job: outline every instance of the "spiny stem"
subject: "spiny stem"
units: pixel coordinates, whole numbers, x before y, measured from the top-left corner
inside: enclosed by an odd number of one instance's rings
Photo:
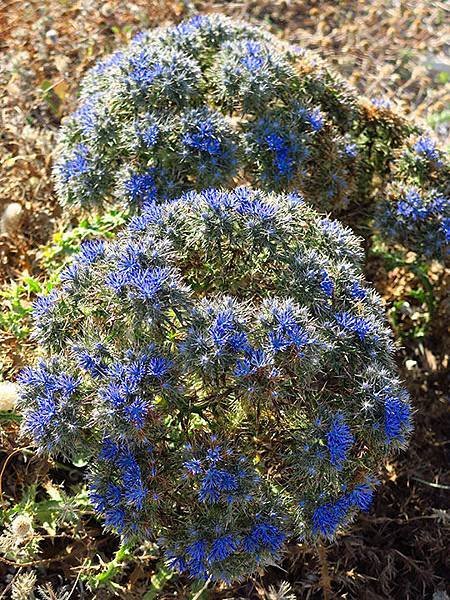
[[[317,547],[318,556],[320,564],[321,570],[321,575],[320,584],[323,592],[323,596],[324,600],[330,600],[331,596],[331,580],[329,572],[327,554],[327,550],[325,546],[320,542],[318,542]]]

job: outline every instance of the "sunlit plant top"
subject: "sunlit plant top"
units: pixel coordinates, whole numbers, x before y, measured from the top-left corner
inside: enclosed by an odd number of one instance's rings
[[[383,238],[401,244],[430,258],[442,258],[447,253],[449,162],[426,134],[420,134],[420,127],[396,114],[385,99],[365,100],[313,53],[282,42],[262,29],[218,15],[202,15],[170,27],[156,29],[137,35],[130,43],[93,67],[81,82],[79,108],[64,121],[55,158],[55,177],[58,196],[63,204],[90,208],[108,203],[124,204],[137,212],[149,204],[175,198],[182,192],[216,186],[229,187],[250,183],[268,191],[298,191],[306,194],[309,202],[322,211],[340,212],[352,203],[362,217],[371,215],[376,197],[381,198],[376,224]],[[418,209],[404,213],[403,207],[416,185],[420,200],[413,200]]]
[[[361,510],[369,509],[377,482],[376,474],[385,457],[406,444],[411,427],[409,398],[397,379],[393,359],[393,347],[379,297],[366,283],[361,272],[362,251],[357,238],[338,222],[320,216],[296,194],[269,194],[243,187],[230,191],[214,189],[188,193],[169,203],[147,206],[114,241],[87,241],[61,276],[61,284],[48,296],[41,297],[34,308],[36,333],[41,346],[41,359],[21,373],[21,407],[24,414],[23,431],[32,437],[40,452],[87,460],[91,501],[106,527],[129,541],[157,540],[172,567],[196,579],[233,581],[280,559],[288,540],[332,539]]]
[[[81,83],[79,108],[64,122],[55,168],[58,195],[62,203],[91,207],[109,201],[123,201],[137,207],[159,200],[175,197],[184,191],[215,186],[233,187],[237,184],[249,182],[269,190],[307,190],[308,201],[325,210],[344,208],[352,198],[360,202],[371,197],[373,173],[384,169],[392,150],[414,128],[382,106],[360,100],[355,91],[325,66],[316,55],[282,42],[262,29],[218,15],[195,17],[178,25],[142,33],[129,44],[92,68]]]

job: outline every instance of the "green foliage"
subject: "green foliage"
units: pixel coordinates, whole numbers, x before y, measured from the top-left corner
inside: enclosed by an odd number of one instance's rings
[[[111,238],[120,228],[126,221],[126,212],[116,209],[112,209],[101,214],[90,215],[81,219],[75,227],[68,224],[65,228],[54,233],[51,242],[42,248],[40,252],[41,260],[41,266],[45,272],[50,274],[61,269],[70,257],[79,250],[80,244],[84,239],[107,238]]]
[[[0,297],[2,300],[2,311],[0,314],[0,330],[13,336],[19,340],[24,340],[28,338],[30,331],[30,314],[32,310],[32,300],[38,294],[46,294],[50,292],[57,280],[57,276],[52,274],[51,279],[44,283],[35,278],[29,276],[25,276],[20,280],[14,282],[0,290]]]
[[[160,594],[163,590],[167,582],[171,580],[174,575],[173,571],[167,567],[165,563],[161,562],[156,565],[154,574],[151,578],[151,586],[143,596],[143,600],[156,600]]]
[[[416,258],[413,260],[405,258],[405,254],[401,250],[388,247],[379,237],[374,236],[370,252],[373,257],[381,258],[387,271],[392,271],[399,268],[404,269],[405,273],[409,272],[413,273],[417,282],[416,287],[405,286],[401,298],[394,300],[387,313],[388,317],[397,337],[404,340],[409,339],[418,340],[424,338],[429,331],[437,306],[436,290],[429,275],[429,265]]]
[[[0,331],[20,341],[28,340],[30,333],[30,318],[35,298],[40,294],[48,295],[58,282],[61,270],[74,253],[78,252],[81,241],[88,239],[103,238],[107,239],[112,237],[126,221],[126,213],[116,209],[112,209],[103,213],[82,218],[75,227],[70,223],[66,223],[61,230],[55,232],[50,242],[41,248],[38,254],[39,260],[40,276],[31,276],[26,274],[0,289],[0,298],[2,302],[2,310],[0,314]]]
[[[125,562],[130,559],[131,554],[129,546],[123,544],[116,552],[112,560],[105,564],[100,558],[100,564],[95,565],[92,561],[89,561],[86,566],[85,571],[82,576],[82,579],[85,580],[91,589],[95,589],[102,586],[114,589],[119,587],[117,583],[114,580],[122,571]],[[96,574],[92,574],[92,571],[98,571]]]

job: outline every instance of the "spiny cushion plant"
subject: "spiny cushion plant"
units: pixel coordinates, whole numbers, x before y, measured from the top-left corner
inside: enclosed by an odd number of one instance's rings
[[[368,205],[374,189],[374,173],[385,174],[392,151],[416,128],[384,107],[365,101],[313,54],[282,42],[262,29],[218,15],[195,17],[177,26],[156,29],[139,35],[126,47],[93,67],[82,82],[79,108],[65,121],[56,157],[55,172],[58,196],[62,204],[92,207],[110,201],[124,201],[134,207],[157,200],[173,198],[185,191],[217,186],[228,187],[248,182],[271,191],[298,191],[308,193],[308,201],[325,211],[345,207],[351,198]]]
[[[172,202],[149,206],[113,241],[87,241],[61,276],[61,285],[35,306],[36,332],[42,355],[36,365],[25,369],[21,376],[21,406],[24,412],[23,431],[32,437],[40,451],[70,458],[83,456],[88,464],[91,501],[107,527],[131,542],[154,539],[162,546],[170,565],[194,578],[233,581],[279,559],[286,541],[330,539],[360,511],[370,507],[378,469],[387,455],[405,445],[412,425],[408,396],[396,377],[391,338],[384,320],[380,297],[365,283],[361,271],[362,250],[356,237],[338,222],[320,216],[296,194],[277,195],[242,187],[229,191],[214,189],[187,193]]]
[[[394,175],[392,184],[387,187],[384,197],[377,207],[376,220],[378,228],[388,240],[399,243],[427,259],[445,260],[449,258],[450,242],[450,167],[447,156],[437,148],[437,144],[430,136],[413,136],[398,152],[392,167]]]

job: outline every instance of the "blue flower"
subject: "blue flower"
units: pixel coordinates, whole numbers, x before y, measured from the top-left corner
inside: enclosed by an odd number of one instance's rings
[[[156,124],[152,124],[139,132],[140,137],[144,143],[148,148],[152,147],[156,144],[158,137],[159,132],[159,128]]]
[[[237,377],[242,377],[256,373],[261,369],[263,369],[271,365],[273,361],[270,355],[262,349],[256,349],[249,347],[247,350],[247,358],[241,359],[237,361],[234,372]]]
[[[20,371],[18,378],[19,383],[24,386],[45,386],[46,391],[56,389],[57,385],[54,376],[48,371],[46,363],[41,360],[36,368],[26,367]]]
[[[66,373],[62,373],[58,378],[58,388],[60,392],[62,397],[66,400],[70,399],[73,395],[78,389],[82,381],[81,377],[76,378],[73,376]]]
[[[115,270],[117,271],[112,271],[106,275],[105,281],[105,285],[113,290],[116,294],[120,295],[123,291],[125,287],[129,282],[129,279],[125,273]]]
[[[154,203],[158,194],[154,176],[155,170],[151,169],[144,174],[132,174],[124,183],[124,189],[127,196],[131,202],[143,204],[145,205]]]
[[[147,490],[140,481],[124,489],[124,498],[127,503],[132,505],[135,509],[139,510],[143,510],[145,500],[148,494],[148,490]]]
[[[243,46],[244,52],[240,59],[241,64],[243,64],[248,71],[252,73],[259,71],[263,67],[267,60],[263,53],[263,49],[261,45],[257,42],[253,41],[246,41]]]
[[[129,484],[133,484],[141,481],[141,471],[139,465],[136,460],[132,452],[128,449],[124,449],[120,454],[117,461],[118,466],[123,469],[124,477],[124,483]]]
[[[41,442],[49,432],[49,428],[54,419],[57,414],[57,407],[54,398],[50,395],[48,395],[36,398],[37,408],[27,413],[24,419],[24,429],[29,432],[37,443]]]
[[[310,126],[313,131],[316,132],[320,131],[324,125],[324,119],[322,114],[319,108],[316,108],[312,110],[308,110],[304,108],[300,108],[298,111],[299,116],[301,116]]]
[[[311,342],[308,334],[302,326],[297,323],[292,307],[288,302],[281,307],[275,305],[271,308],[271,312],[275,319],[276,323],[274,331],[269,332],[269,338],[272,348],[276,351],[282,350],[293,345],[299,350]]]
[[[295,131],[284,126],[277,119],[261,118],[252,125],[248,135],[250,142],[256,145],[256,159],[258,163],[261,161],[260,154],[266,155],[268,152],[270,159],[263,162],[262,179],[269,182],[273,180],[278,183],[285,181],[291,181],[298,171],[301,165],[308,157],[310,152],[305,144],[304,136],[300,135]]]
[[[331,464],[338,470],[342,470],[345,460],[346,462],[347,454],[354,442],[354,438],[349,427],[345,422],[342,414],[338,413],[334,417],[331,428],[327,435],[327,445],[330,455]]]
[[[192,130],[183,135],[182,142],[183,144],[191,148],[197,149],[212,155],[217,155],[222,152],[221,143],[218,137],[218,133],[211,119],[206,118],[202,120],[198,120]]]
[[[418,154],[425,156],[428,160],[433,161],[440,162],[440,155],[438,149],[437,151],[436,142],[427,136],[421,136],[413,146],[414,151]]]
[[[109,382],[106,388],[101,388],[98,393],[100,398],[115,408],[122,408],[125,403],[127,399],[127,395],[122,386],[114,382]]]
[[[129,421],[138,429],[142,429],[144,427],[146,418],[148,413],[148,403],[142,398],[138,397],[130,404],[124,407],[123,411],[126,418]]]
[[[158,267],[154,268],[141,269],[131,274],[129,282],[133,289],[133,296],[143,300],[154,300],[157,295],[164,287],[170,279],[171,272],[169,268],[165,267]]]
[[[169,550],[166,550],[166,558],[169,568],[180,573],[181,573],[187,570],[187,565],[184,557]]]
[[[74,262],[64,267],[60,274],[60,280],[65,289],[70,289],[72,285],[80,284],[80,273],[81,273],[79,264]]]
[[[138,216],[133,217],[130,221],[128,228],[131,233],[141,233],[146,232],[150,225],[155,224],[160,222],[162,213],[162,208],[154,203],[149,205],[144,205],[142,208],[142,214]]]
[[[211,547],[207,557],[208,563],[213,563],[224,560],[234,553],[238,547],[238,541],[233,535],[229,534],[216,539],[211,545]]]
[[[411,410],[408,404],[402,401],[398,398],[394,396],[388,396],[384,402],[384,429],[387,443],[389,444],[394,441],[403,442],[412,425],[411,422]]]
[[[397,214],[407,219],[418,220],[423,220],[427,218],[429,214],[429,207],[426,206],[424,200],[421,196],[416,188],[409,188],[404,197],[397,203],[396,208]]]
[[[289,142],[280,135],[275,133],[266,135],[265,140],[268,148],[274,152],[274,160],[277,170],[281,176],[289,179],[293,176],[293,172],[295,164],[294,149]]]
[[[156,145],[160,132],[160,128],[158,124],[151,115],[147,115],[147,116],[143,122],[135,122],[135,128],[136,134],[139,139],[147,148],[151,148]]]
[[[188,38],[197,34],[198,30],[204,27],[208,27],[209,23],[209,18],[204,15],[196,15],[180,23],[174,27],[172,36],[173,35],[174,39],[178,39]]]
[[[206,557],[206,542],[203,540],[199,540],[186,547],[186,553],[189,558],[187,562],[187,567],[191,576],[196,579],[207,580],[208,575],[205,563]]]
[[[321,279],[320,286],[322,290],[328,297],[332,297],[334,290],[334,283],[325,269],[322,269],[320,272]]]
[[[346,495],[335,502],[334,503],[330,502],[317,507],[314,511],[312,519],[313,533],[316,534],[320,534],[327,538],[333,538],[338,527],[343,524],[347,516],[350,507],[350,503]]]
[[[291,345],[291,340],[281,333],[276,331],[270,331],[268,335],[269,339],[269,343],[271,348],[274,352],[281,352],[290,347]]]
[[[100,513],[104,513],[107,507],[107,502],[105,496],[99,491],[95,485],[91,485],[88,490],[89,501],[91,502],[96,511]]]
[[[141,511],[148,493],[148,492],[143,483],[141,469],[133,454],[128,450],[124,450],[118,457],[116,463],[122,472],[123,491],[124,499],[135,508]]]
[[[84,370],[88,372],[95,378],[104,377],[106,374],[106,366],[104,362],[97,357],[89,353],[86,349],[81,347],[76,346],[72,348],[72,349],[77,361],[78,365]]]
[[[96,262],[100,258],[104,256],[105,250],[105,242],[102,240],[90,240],[82,242],[79,252],[76,256],[76,261],[81,264],[86,265],[90,265]]]
[[[363,483],[356,486],[349,495],[349,500],[352,505],[363,511],[368,511],[373,501],[374,491],[372,487],[367,483]]]
[[[184,467],[190,474],[195,475],[201,474],[203,472],[203,468],[201,460],[197,459],[191,459],[191,460],[184,462],[183,465]]]
[[[122,493],[119,487],[109,482],[106,487],[105,492],[105,498],[108,506],[115,507],[120,504],[122,497]]]
[[[128,244],[123,248],[121,248],[117,254],[117,259],[116,266],[119,271],[128,274],[138,272],[141,267],[141,265],[145,258],[145,254],[143,250],[139,245]]]
[[[123,533],[125,528],[126,518],[126,513],[124,509],[119,507],[107,509],[104,515],[105,523],[106,526],[116,530],[119,534]]]
[[[104,460],[109,462],[113,462],[117,459],[119,452],[119,448],[117,444],[110,438],[106,436],[103,441],[99,457],[100,460]]]
[[[159,357],[152,357],[148,360],[147,367],[147,373],[152,376],[161,379],[166,375],[171,367],[172,363],[171,361],[163,357]]]
[[[88,157],[89,152],[87,146],[79,143],[74,149],[72,153],[72,157],[61,164],[57,165],[57,171],[63,183],[67,183],[71,180],[89,172],[90,168]]]
[[[358,154],[357,144],[353,143],[347,143],[344,148],[344,151],[347,157],[352,158],[356,158]]]
[[[98,100],[102,95],[99,93],[94,93],[73,113],[72,119],[79,124],[82,132],[87,135],[95,133],[98,126],[98,114],[96,110],[98,104]]]
[[[245,536],[242,543],[244,551],[257,555],[263,552],[268,552],[276,554],[280,551],[287,537],[285,533],[276,526],[266,522],[262,522],[253,526],[249,534]]]
[[[199,493],[199,500],[203,502],[216,503],[222,498],[222,494],[223,492],[227,493],[234,492],[238,489],[238,480],[234,475],[225,470],[211,466],[205,473],[201,483],[201,487]]]
[[[248,346],[247,336],[244,332],[240,331],[236,322],[236,318],[232,310],[233,309],[225,309],[218,312],[212,324],[209,328],[209,333],[218,352],[227,347],[235,351],[240,351],[245,350]]]
[[[267,221],[271,220],[276,216],[278,211],[276,206],[258,198],[246,198],[237,192],[237,195],[239,203],[236,207],[237,213],[244,215],[253,219],[255,217],[261,221]]]
[[[147,364],[147,357],[140,357],[140,358],[132,362],[124,368],[118,373],[119,377],[125,377],[127,385],[135,392],[147,374],[148,365]]]
[[[51,293],[46,296],[41,295],[36,300],[33,305],[33,319],[38,321],[49,315],[55,305],[56,301],[58,297],[58,293],[55,289]]]
[[[343,312],[335,314],[335,319],[341,328],[348,331],[356,334],[363,343],[371,332],[372,334],[372,328],[369,322],[368,322],[362,317],[356,317],[347,312]]]
[[[366,290],[360,285],[358,281],[354,281],[351,285],[349,289],[350,294],[353,299],[356,300],[362,300],[366,298],[367,294]]]
[[[213,464],[215,464],[220,460],[222,459],[222,451],[221,446],[216,445],[208,449],[206,455],[207,460]],[[216,442],[216,438],[212,436],[211,442],[214,443]]]
[[[444,234],[446,243],[450,243],[450,217],[448,218],[444,218],[442,221],[442,230]]]
[[[139,53],[129,59],[129,64],[127,80],[134,83],[142,89],[147,88],[154,82],[154,80],[167,72],[167,67],[160,63],[151,64],[154,59],[147,50],[142,49]]]

